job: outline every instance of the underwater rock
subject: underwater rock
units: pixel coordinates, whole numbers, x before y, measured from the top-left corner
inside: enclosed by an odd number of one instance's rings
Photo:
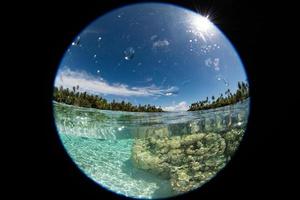
[[[219,115],[216,115],[215,118],[215,130],[219,131],[217,132],[221,131],[225,131],[227,128],[227,127],[224,122],[223,117]]]
[[[168,127],[155,127],[147,126],[143,126],[141,127],[133,128],[132,131],[132,136],[135,138],[145,138],[150,137],[150,136],[155,138],[157,137],[161,138],[162,137],[168,137],[170,133],[169,132]]]
[[[188,123],[177,123],[175,124],[169,124],[169,130],[174,136],[179,135],[179,136],[187,132],[189,128],[188,125],[189,127]]]
[[[170,180],[170,183],[174,192],[183,193],[197,188],[215,175],[219,170],[223,168],[236,149],[243,135],[243,130],[231,130],[223,134],[213,133],[199,133],[187,134],[180,136],[168,136],[167,132],[163,129],[159,129],[153,132],[153,135],[148,135],[144,138],[135,139],[132,150],[132,159],[133,163],[136,167]]]
[[[213,132],[215,133],[224,132],[229,129],[234,128],[244,128],[246,124],[241,122],[246,119],[244,119],[245,115],[238,115],[240,114],[235,115],[228,113],[224,116],[220,115],[214,115],[213,117],[203,118],[198,120],[188,121],[184,123],[168,124],[152,126],[147,125],[138,127],[129,127],[122,131],[122,137],[129,137],[130,134],[132,137],[137,138],[159,137],[160,138],[172,136],[180,136],[187,133],[194,134],[206,132]]]
[[[160,128],[152,130],[154,131],[149,133],[145,136],[148,137],[153,137],[160,138],[164,138],[169,136],[169,132],[167,127],[162,127]]]
[[[226,156],[230,159],[230,158],[236,150],[237,149],[244,134],[244,129],[232,129],[224,134],[223,136],[226,142],[226,147],[225,152],[224,152]]]
[[[194,121],[189,124],[190,128],[190,133],[196,133],[200,131],[201,131],[201,126],[200,121]]]
[[[161,175],[163,177],[168,177],[169,173],[169,167],[167,162],[165,162],[166,160],[167,159],[162,156],[158,156],[152,152],[154,151],[148,148],[152,146],[150,142],[150,141],[145,142],[145,140],[141,139],[136,139],[134,142],[132,150],[132,156],[133,164],[138,168],[142,169],[147,170],[155,174]],[[164,146],[160,145],[162,141],[158,140],[156,144],[159,144],[159,147],[155,146],[155,150],[158,151],[160,150],[162,152],[161,146],[162,147]]]
[[[213,124],[211,119],[209,118],[205,118],[205,122],[204,131],[212,131],[213,129]]]

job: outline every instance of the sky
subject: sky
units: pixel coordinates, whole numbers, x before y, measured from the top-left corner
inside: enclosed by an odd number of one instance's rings
[[[132,5],[120,8],[101,16],[91,23],[76,37],[67,50],[58,69],[55,81],[55,86],[61,86],[71,88],[79,84],[80,91],[85,91],[102,96],[110,101],[114,100],[119,101],[128,101],[136,105],[141,104],[151,104],[169,111],[186,111],[191,103],[213,96],[217,97],[228,89],[234,92],[237,88],[237,82],[247,80],[243,65],[237,53],[234,48],[222,32],[207,17],[186,9],[169,4],[153,3],[145,3]]]

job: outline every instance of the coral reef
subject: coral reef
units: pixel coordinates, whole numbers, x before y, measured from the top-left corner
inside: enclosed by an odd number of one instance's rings
[[[132,152],[132,157],[133,163],[136,167],[170,180],[171,185],[174,192],[181,193],[189,191],[197,188],[215,175],[219,170],[223,168],[237,148],[242,138],[244,131],[243,129],[233,129],[229,131],[221,133],[199,133],[187,134],[180,136],[169,136],[165,131],[159,130],[144,138],[139,138],[134,141]]]

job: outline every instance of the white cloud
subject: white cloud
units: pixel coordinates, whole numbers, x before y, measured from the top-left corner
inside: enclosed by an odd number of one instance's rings
[[[171,43],[167,40],[165,39],[163,40],[159,40],[153,43],[153,48],[159,48],[164,47],[169,45]]]
[[[94,94],[102,94],[106,95],[108,94],[112,95],[127,96],[169,96],[168,93],[176,94],[178,92],[178,88],[174,86],[166,88],[158,87],[153,84],[149,86],[141,87],[130,87],[124,84],[118,83],[109,83],[102,78],[102,77],[90,75],[84,71],[74,71],[66,67],[58,72],[55,82],[55,86],[59,87],[61,86],[71,89],[75,86],[79,85],[79,90],[88,92]]]
[[[172,106],[163,107],[163,110],[168,111],[174,112],[175,111],[187,111],[189,109],[189,105],[184,101],[181,102],[177,104],[173,104]]]

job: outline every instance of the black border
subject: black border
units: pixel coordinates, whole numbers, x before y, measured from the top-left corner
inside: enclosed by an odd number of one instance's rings
[[[263,3],[257,0],[251,0],[240,1],[236,0],[216,1],[210,0],[179,1],[171,0],[166,2],[176,4],[190,9],[204,12],[208,10],[216,13],[216,22],[218,26],[226,35],[234,45],[241,57],[246,69],[250,83],[251,101],[251,113],[249,118],[248,131],[242,142],[239,150],[228,165],[213,179],[204,185],[201,189],[176,198],[177,199],[212,198],[217,197],[221,198],[258,197],[273,195],[282,192],[282,187],[276,184],[279,180],[278,170],[275,166],[280,152],[276,151],[278,138],[275,133],[285,130],[279,124],[288,122],[287,120],[274,118],[278,113],[273,110],[277,103],[268,101],[269,95],[275,94],[282,86],[270,87],[273,80],[266,68],[272,64],[274,77],[282,72],[278,68],[278,63],[271,60],[275,55],[271,50],[276,37],[269,33],[274,31],[273,21],[276,17],[276,23],[280,23],[277,17],[276,9],[278,5],[274,2],[267,2]],[[35,79],[27,80],[27,84],[40,91],[31,100],[35,102],[37,114],[30,111],[26,114],[28,119],[24,117],[25,123],[34,124],[34,128],[31,129],[31,141],[26,145],[30,155],[30,160],[26,157],[21,157],[19,163],[25,163],[26,184],[17,185],[19,189],[41,197],[58,197],[107,198],[120,199],[124,198],[102,189],[87,178],[75,167],[62,146],[56,133],[55,125],[53,121],[51,100],[53,80],[58,66],[66,48],[76,35],[88,24],[102,14],[110,10],[131,3],[144,2],[146,1],[115,0],[99,1],[73,2],[46,2],[27,5],[31,9],[25,9],[26,15],[30,17],[28,21],[33,22],[32,27],[25,23],[22,28],[33,30],[33,39],[37,45],[30,47],[30,54],[35,56],[36,65],[30,65],[30,72]]]

